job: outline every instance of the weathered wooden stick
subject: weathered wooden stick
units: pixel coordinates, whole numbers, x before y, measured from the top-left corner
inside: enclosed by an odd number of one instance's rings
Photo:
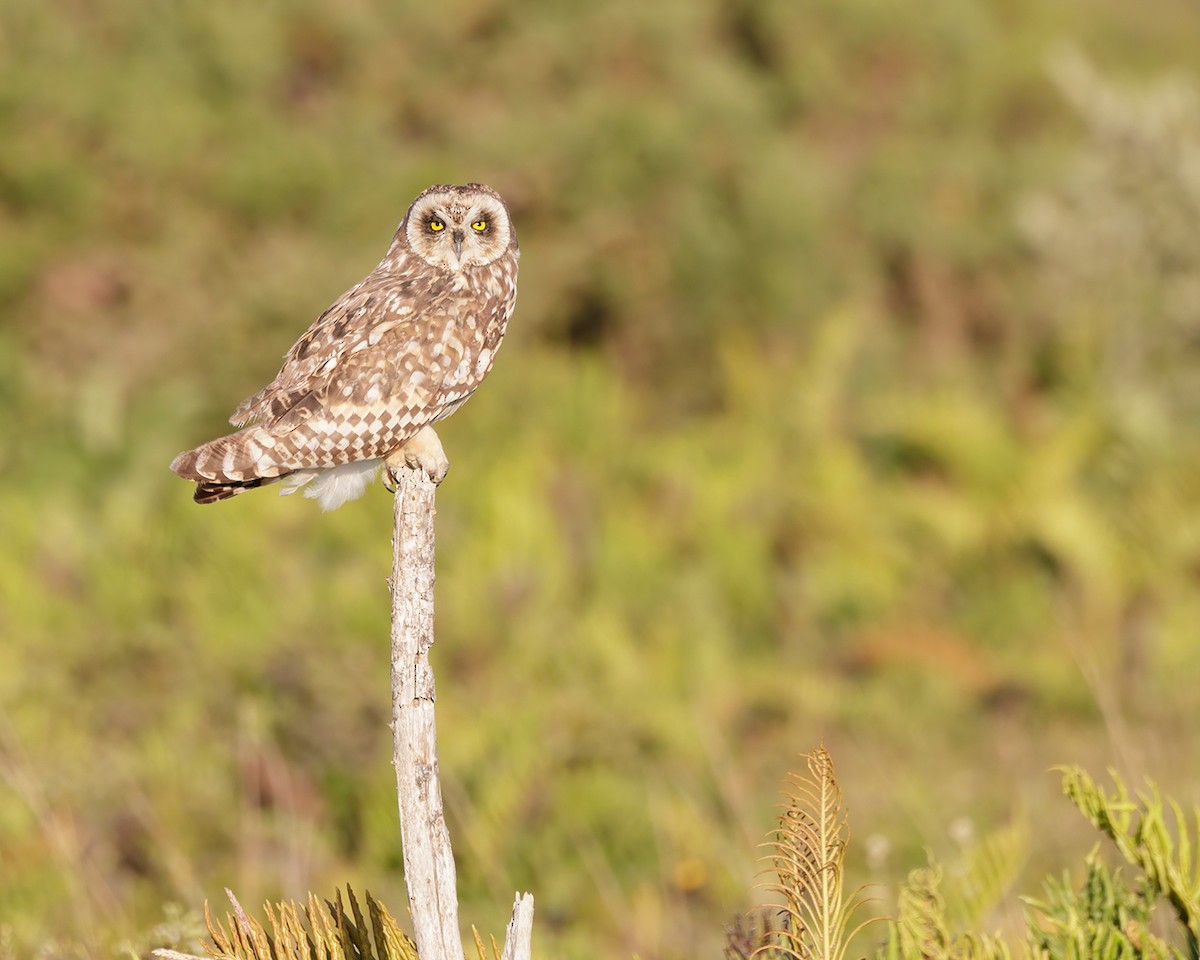
[[[523,894],[517,893],[512,916],[508,925],[505,942],[500,960],[530,960],[534,904],[533,896],[528,893]]]
[[[436,686],[427,653],[434,640],[435,485],[423,469],[406,467],[393,471],[397,482],[394,504],[391,652],[392,720],[405,876],[417,951],[422,960],[463,960],[464,952],[459,928],[455,865],[444,815],[439,775],[434,712]]]

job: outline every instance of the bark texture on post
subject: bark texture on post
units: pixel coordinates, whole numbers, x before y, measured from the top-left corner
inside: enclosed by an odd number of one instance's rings
[[[391,654],[392,720],[405,877],[417,951],[422,960],[463,960],[464,953],[458,921],[455,863],[444,817],[439,775],[434,712],[435,683],[427,652],[434,641],[435,485],[422,469],[398,469],[394,504]]]

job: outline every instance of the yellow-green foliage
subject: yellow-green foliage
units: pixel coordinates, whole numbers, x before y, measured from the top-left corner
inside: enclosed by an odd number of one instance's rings
[[[956,929],[948,916],[943,891],[943,871],[937,864],[913,870],[898,894],[898,915],[890,924],[886,946],[877,952],[877,960],[972,960],[1009,960],[1011,954],[1006,944],[995,936],[977,933],[970,929]]]
[[[919,8],[892,0],[438,0],[171,0],[3,0],[0,4],[0,941],[17,953],[156,946],[166,903],[202,904],[228,883],[255,904],[346,884],[404,903],[389,743],[386,638],[390,506],[380,490],[330,516],[265,492],[202,511],[165,464],[222,427],[230,408],[265,382],[302,328],[377,261],[407,201],[431,181],[485,179],[510,199],[523,250],[520,302],[493,376],[441,433],[453,469],[439,492],[437,669],[441,768],[466,917],[499,931],[516,888],[536,893],[538,949],[553,957],[689,957],[717,950],[714,918],[744,907],[757,837],[794,744],[823,738],[869,784],[854,809],[862,834],[891,841],[878,863],[850,855],[850,878],[896,884],[927,847],[944,852],[947,822],[998,823],[1027,808],[1038,873],[1086,828],[1047,802],[1041,771],[1056,761],[1162,770],[1163,789],[1189,799],[1200,676],[1200,395],[1194,378],[1195,202],[1197,6],[1175,0],[925,0]]]
[[[1193,841],[1179,804],[1168,799],[1178,829],[1173,837],[1164,826],[1164,802],[1152,782],[1134,803],[1120,776],[1113,775],[1116,792],[1109,796],[1080,768],[1064,769],[1064,793],[1140,874],[1131,887],[1118,871],[1108,869],[1094,847],[1084,860],[1085,878],[1081,888],[1074,889],[1067,871],[1062,880],[1046,879],[1044,899],[1026,898],[1028,927],[1024,955],[1035,960],[1194,960],[1198,955],[1194,929],[1200,890],[1192,866]],[[768,845],[771,878],[764,887],[782,902],[739,917],[726,928],[725,956],[730,960],[840,960],[880,916],[854,924],[855,914],[872,902],[861,887],[848,898],[842,893],[849,834],[849,815],[829,752],[822,746],[801,758],[808,772],[791,774],[785,782],[785,805]],[[1025,830],[1011,826],[985,837],[948,870],[936,863],[913,870],[899,890],[896,917],[887,921],[887,940],[875,953],[877,960],[1011,960],[1013,954],[1002,938],[977,928],[1008,891],[1026,854]],[[306,905],[289,902],[263,906],[269,927],[247,915],[232,892],[226,891],[234,909],[223,924],[204,909],[212,945],[205,948],[217,960],[340,960],[417,960],[415,949],[383,905],[366,894],[371,922],[367,925],[352,889],[347,888],[348,914],[339,891],[334,902],[320,900],[310,893]],[[1158,899],[1171,903],[1184,936],[1186,951],[1172,945],[1150,927]],[[479,960],[490,960],[488,950],[477,930],[473,933]],[[493,938],[490,955],[500,957]],[[1200,823],[1200,807],[1192,813]]]
[[[1108,794],[1082,769],[1070,766],[1063,771],[1064,792],[1095,827],[1112,840],[1123,857],[1142,873],[1147,887],[1140,895],[1151,902],[1157,897],[1165,898],[1188,933],[1191,955],[1196,955],[1200,941],[1200,866],[1195,855],[1200,837],[1200,808],[1193,810],[1191,817],[1186,816],[1178,802],[1169,799],[1165,805],[1156,784],[1148,782],[1146,790],[1132,797],[1118,774],[1112,773],[1116,793]],[[1168,809],[1174,830],[1168,824]]]
[[[1136,958],[1163,958],[1184,956],[1178,950],[1172,950],[1151,931],[1150,918],[1154,903],[1153,893],[1143,886],[1132,889],[1124,882],[1119,871],[1109,871],[1093,849],[1085,861],[1086,876],[1081,887],[1077,890],[1067,874],[1060,881],[1052,878],[1045,880],[1043,898],[1029,901],[1032,908],[1028,933],[1029,955],[1036,960],[1132,960]]]
[[[1042,899],[1025,898],[1027,929],[1022,955],[1034,960],[1195,960],[1200,954],[1195,931],[1200,883],[1192,861],[1195,839],[1180,805],[1171,799],[1165,803],[1153,782],[1133,799],[1119,775],[1113,774],[1115,793],[1107,794],[1079,767],[1064,769],[1063,792],[1098,831],[1108,837],[1136,872],[1134,882],[1106,866],[1096,847],[1085,856],[1083,885],[1076,888],[1066,870],[1061,880],[1047,878]],[[731,960],[753,958],[842,957],[849,947],[848,922],[858,898],[845,902],[841,896],[849,818],[828,752],[823,747],[804,757],[810,776],[793,775],[786,784],[787,805],[773,842],[774,881],[767,886],[782,897],[783,905],[743,918],[727,929],[726,956]],[[1009,827],[985,838],[949,869],[935,862],[912,871],[898,891],[896,916],[888,921],[887,940],[875,953],[877,960],[1010,960],[1014,954],[1002,937],[979,929],[990,910],[999,904],[1024,860],[1027,842],[1023,830]],[[1159,901],[1167,902],[1176,916],[1176,932],[1152,920]],[[1165,825],[1165,808],[1174,812],[1174,834]],[[1200,824],[1199,806],[1191,817]]]

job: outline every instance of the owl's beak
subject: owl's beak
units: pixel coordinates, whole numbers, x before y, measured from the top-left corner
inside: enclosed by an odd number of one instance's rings
[[[452,234],[453,241],[456,258],[461,258],[461,253],[464,236],[463,232],[460,230],[455,230]]]

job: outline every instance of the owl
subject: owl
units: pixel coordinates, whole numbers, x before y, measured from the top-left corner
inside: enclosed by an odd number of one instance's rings
[[[282,480],[284,495],[301,488],[327,511],[363,494],[383,464],[385,483],[394,490],[393,472],[404,464],[424,470],[438,483],[449,467],[433,425],[458,410],[490,372],[515,304],[519,249],[507,206],[493,189],[481,184],[431,186],[413,200],[380,264],[329,307],[290,349],[275,380],[240,404],[229,422],[244,428],[178,455],[170,466],[177,475],[197,482],[194,501],[209,504]]]

